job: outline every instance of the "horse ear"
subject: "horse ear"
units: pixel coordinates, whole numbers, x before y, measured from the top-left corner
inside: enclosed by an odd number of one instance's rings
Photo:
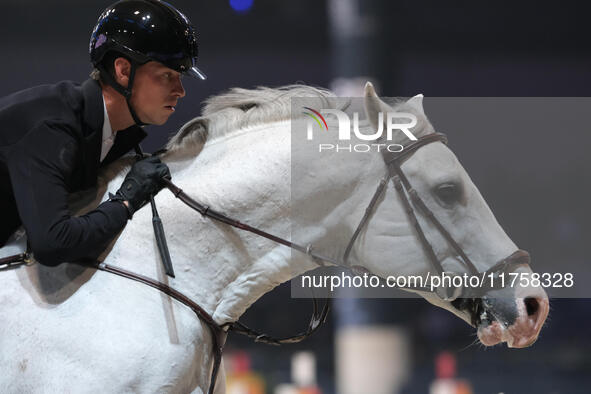
[[[423,103],[423,98],[424,98],[423,94],[418,94],[413,97],[408,100],[407,99],[406,105],[410,106],[412,108],[419,114],[424,114]]]
[[[374,130],[379,130],[380,128],[378,123],[379,119],[379,113],[387,113],[393,109],[387,104],[379,98],[372,83],[368,81],[365,86],[365,91],[364,104],[367,117],[370,123]],[[382,121],[384,121],[385,117],[382,117]]]
[[[204,144],[208,136],[208,132],[209,120],[203,117],[196,117],[185,124],[181,128],[177,134],[172,138],[169,144],[173,142],[176,144],[180,144],[187,141],[184,140],[190,136],[192,140],[201,144]]]

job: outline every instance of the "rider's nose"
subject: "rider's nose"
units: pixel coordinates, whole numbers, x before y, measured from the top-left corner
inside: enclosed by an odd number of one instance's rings
[[[184,97],[186,93],[181,80],[180,77],[179,77],[176,82],[174,89],[174,94],[178,96],[180,98]]]

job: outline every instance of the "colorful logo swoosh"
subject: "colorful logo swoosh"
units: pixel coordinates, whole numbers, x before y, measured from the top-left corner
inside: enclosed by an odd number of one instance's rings
[[[324,124],[324,129],[328,130],[327,122],[326,121],[322,115],[317,111],[309,107],[305,107],[303,108],[312,112],[312,113],[303,111],[303,113],[308,116],[315,120],[321,128],[323,128],[322,124]]]

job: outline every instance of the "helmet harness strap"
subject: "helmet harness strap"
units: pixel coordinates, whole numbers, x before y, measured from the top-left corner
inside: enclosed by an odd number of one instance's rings
[[[140,126],[144,126],[150,123],[144,123],[139,117],[135,111],[131,103],[132,89],[136,71],[138,66],[137,62],[133,60],[129,60],[131,65],[130,73],[127,88],[118,83],[112,74],[107,71],[103,64],[95,65],[108,85],[112,86],[116,91],[123,95],[125,99],[130,113],[136,125]]]

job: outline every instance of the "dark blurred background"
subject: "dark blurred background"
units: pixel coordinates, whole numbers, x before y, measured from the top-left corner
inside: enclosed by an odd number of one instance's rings
[[[382,96],[405,96],[422,93],[426,96],[591,96],[590,7],[585,3],[571,0],[555,1],[516,1],[304,0],[254,0],[249,9],[249,1],[199,1],[177,0],[172,3],[183,11],[198,28],[200,48],[199,67],[210,77],[205,82],[185,80],[187,95],[166,127],[152,128],[144,149],[155,150],[186,121],[199,114],[203,99],[232,87],[276,86],[299,82],[338,89],[358,77],[368,77],[375,81]],[[290,381],[290,356],[297,350],[313,350],[317,359],[317,376],[320,388],[327,393],[335,392],[336,363],[334,354],[335,332],[345,327],[375,323],[396,327],[408,333],[410,354],[408,376],[400,391],[404,393],[425,393],[435,376],[434,359],[440,351],[449,350],[457,359],[458,375],[470,381],[475,393],[519,392],[554,393],[587,393],[591,384],[591,359],[590,355],[591,304],[588,299],[552,299],[550,317],[538,341],[532,348],[517,350],[499,346],[489,350],[474,344],[474,330],[455,317],[420,300],[393,300],[342,301],[329,319],[329,324],[308,341],[291,347],[273,348],[230,337],[228,350],[247,350],[253,368],[265,378],[269,393],[277,383]],[[591,161],[586,154],[591,145],[591,130],[585,127],[575,130],[557,130],[553,135],[540,135],[534,130],[519,130],[518,143],[495,146],[492,137],[474,133],[457,135],[447,129],[453,148],[504,228],[518,246],[531,252],[534,261],[574,261],[591,264],[586,248],[591,236],[589,206]],[[89,36],[97,17],[111,1],[38,0],[1,0],[0,46],[2,50],[0,96],[39,84],[67,79],[83,81],[90,71],[87,51]],[[245,316],[246,322],[280,335],[305,326],[310,301],[290,299],[289,286],[283,285],[261,299]],[[556,150],[554,142],[562,136],[570,141]]]

